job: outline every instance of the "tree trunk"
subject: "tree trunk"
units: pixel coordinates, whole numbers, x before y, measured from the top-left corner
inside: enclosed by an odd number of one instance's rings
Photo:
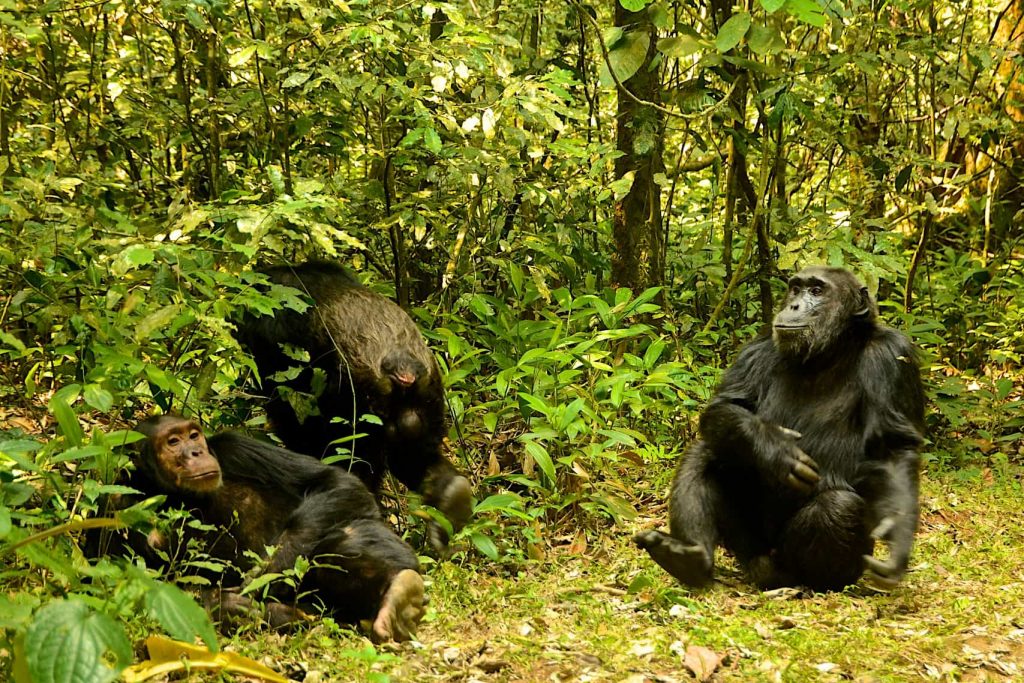
[[[620,90],[617,94],[618,100],[616,120],[617,149],[623,154],[615,162],[615,176],[617,181],[633,171],[634,178],[630,191],[614,206],[613,229],[615,252],[612,257],[611,274],[613,284],[630,288],[636,291],[662,283],[665,269],[665,247],[663,241],[660,188],[654,181],[655,174],[664,172],[663,151],[663,116],[653,107],[641,103]],[[643,64],[623,85],[638,99],[654,103],[660,102],[660,72],[649,68],[656,51],[656,31],[646,11],[636,13],[625,10],[620,3],[615,3],[615,26],[649,34],[650,42]]]

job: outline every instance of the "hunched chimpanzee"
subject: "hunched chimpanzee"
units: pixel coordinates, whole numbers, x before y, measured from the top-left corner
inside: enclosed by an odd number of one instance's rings
[[[405,485],[423,494],[424,501],[443,512],[457,531],[471,517],[472,493],[468,480],[442,455],[442,443],[447,431],[446,406],[440,369],[418,328],[405,311],[388,299],[364,287],[352,274],[337,264],[315,261],[296,266],[273,267],[264,271],[272,282],[297,288],[313,302],[303,313],[285,308],[270,316],[246,316],[238,326],[238,340],[251,351],[270,399],[265,406],[273,429],[290,449],[320,457],[332,455],[340,439],[354,453],[346,465],[376,492],[387,469]],[[316,395],[317,414],[300,417],[283,395],[287,390]],[[428,524],[430,543],[440,552],[448,543],[447,533],[434,523]],[[289,345],[307,351],[310,363],[295,375],[297,363],[289,352]],[[358,420],[365,413],[377,415],[381,424]],[[354,432],[365,435],[353,441]]]
[[[383,520],[373,495],[357,477],[307,456],[233,432],[223,432],[207,438],[195,422],[168,414],[144,420],[135,429],[146,437],[137,450],[131,486],[147,495],[167,494],[166,506],[184,508],[213,530],[197,531],[193,526],[182,527],[187,537],[173,538],[151,532],[145,542],[155,550],[168,551],[171,544],[179,547],[200,536],[210,556],[229,563],[223,574],[211,577],[212,587],[204,590],[204,602],[221,620],[234,621],[254,610],[252,602],[240,593],[243,573],[253,568],[249,553],[265,557],[267,547],[276,547],[262,573],[280,573],[293,567],[298,556],[305,556],[312,565],[297,588],[283,581],[272,583],[266,618],[276,628],[307,619],[299,604],[314,600],[323,604],[331,614],[346,621],[371,620],[371,637],[378,641],[411,639],[424,612],[424,589],[416,554]]]
[[[773,334],[755,340],[742,350],[700,418],[700,438],[680,460],[670,496],[670,534],[652,530],[638,533],[633,540],[680,583],[699,588],[712,580],[714,549],[720,544],[735,556],[752,581],[763,588],[804,585],[816,590],[836,590],[856,582],[865,570],[875,586],[895,587],[906,571],[918,519],[918,450],[923,441],[924,394],[912,347],[905,335],[877,323],[877,309],[865,286],[848,271],[830,267],[808,267],[792,277],[782,309],[773,320]],[[875,539],[888,545],[888,559],[873,558]]]

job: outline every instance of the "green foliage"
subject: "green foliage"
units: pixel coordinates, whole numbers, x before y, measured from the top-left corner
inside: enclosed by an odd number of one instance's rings
[[[1021,209],[1018,44],[1003,34],[1016,20],[1003,4],[846,4],[808,0],[761,0],[751,6],[622,0],[630,22],[616,27],[612,5],[513,3],[482,10],[475,5],[377,2],[264,4],[146,0],[129,4],[87,4],[57,13],[47,4],[0,12],[0,389],[4,432],[0,449],[0,549],[7,561],[0,593],[1,644],[37,681],[64,675],[45,666],[34,645],[71,626],[89,636],[64,664],[107,678],[124,663],[124,643],[157,626],[176,638],[214,640],[194,602],[142,570],[84,558],[78,545],[87,524],[104,519],[103,498],[128,493],[118,480],[137,415],[161,409],[201,416],[212,425],[263,425],[252,391],[252,363],[230,335],[237,315],[306,307],[296,291],[267,285],[252,266],[315,255],[338,259],[369,275],[371,285],[409,305],[446,366],[455,445],[479,486],[477,516],[455,542],[494,562],[540,557],[563,522],[588,532],[628,520],[641,496],[661,491],[722,366],[758,331],[780,289],[778,276],[813,261],[851,267],[870,281],[886,320],[908,331],[922,348],[931,403],[932,466],[1019,463],[1024,278],[1017,234]],[[611,263],[620,250],[639,247],[612,230],[620,201],[645,191],[662,209],[663,271],[635,291],[611,286]],[[659,104],[622,123],[633,136],[631,148],[617,151],[618,97],[599,39],[620,83],[636,75],[654,41]],[[115,524],[152,525],[151,502],[121,512]],[[624,156],[667,150],[653,169],[635,169]],[[169,569],[172,575],[213,560],[191,555]],[[307,411],[312,397],[292,393],[283,398]],[[300,565],[276,580],[298,580]],[[159,524],[195,523],[173,515]],[[434,509],[416,509],[444,524]]]
[[[680,441],[690,428],[680,433],[676,421],[681,410],[701,404],[712,380],[692,364],[672,360],[675,340],[658,331],[664,321],[659,306],[652,302],[661,292],[653,288],[636,296],[624,289],[575,297],[567,287],[546,291],[518,264],[506,263],[502,266],[510,286],[507,298],[469,294],[458,301],[451,316],[432,331],[448,355],[449,399],[459,421],[493,442],[499,439],[505,443],[502,452],[491,451],[488,483],[506,490],[489,496],[478,505],[477,513],[492,512],[522,524],[527,540],[536,544],[539,525],[526,522],[571,513],[579,521],[622,520],[633,516],[632,494],[624,479],[650,447],[650,434],[673,435]],[[494,556],[491,544],[478,536],[484,527],[472,525],[466,533],[482,554]],[[526,315],[508,302],[525,305]]]

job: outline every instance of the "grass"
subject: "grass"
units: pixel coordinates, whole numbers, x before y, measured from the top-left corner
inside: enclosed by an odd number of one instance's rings
[[[858,586],[841,593],[809,595],[790,590],[760,593],[745,584],[727,557],[719,558],[719,582],[699,594],[677,587],[627,540],[633,531],[662,521],[645,517],[589,534],[587,551],[580,554],[568,543],[550,549],[544,561],[494,564],[475,554],[463,554],[428,571],[431,608],[415,643],[370,648],[367,640],[327,620],[298,635],[244,634],[234,637],[231,647],[313,683],[338,680],[461,681],[682,681],[713,674],[716,681],[793,681],[1024,680],[1024,528],[1021,523],[1024,469],[1010,466],[997,475],[989,471],[934,474],[923,480],[921,526],[909,575],[896,591],[883,595]]]

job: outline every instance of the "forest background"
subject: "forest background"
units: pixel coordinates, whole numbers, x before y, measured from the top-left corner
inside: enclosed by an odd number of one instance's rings
[[[154,632],[254,656],[297,679],[454,680],[906,679],[1003,680],[1024,668],[1024,570],[1020,550],[1022,352],[1024,348],[1024,0],[622,0],[612,3],[479,0],[428,4],[391,1],[0,0],[0,679],[105,682],[145,655],[140,641]],[[271,312],[293,300],[256,292],[253,267],[313,257],[335,259],[411,311],[443,364],[453,424],[449,451],[477,486],[478,510],[444,563],[424,558],[433,602],[417,647],[379,649],[329,620],[291,637],[244,630],[220,641],[193,600],[164,580],[186,576],[187,562],[162,573],[82,556],[82,531],[106,523],[100,506],[126,465],[127,431],[140,414],[176,409],[212,427],[265,428],[253,365],[231,336],[231,321],[244,311]],[[679,589],[627,543],[631,532],[663,523],[668,478],[723,367],[772,315],[787,273],[812,262],[848,267],[868,282],[888,323],[908,333],[919,346],[930,403],[918,559],[904,586],[884,597],[860,588],[834,595],[758,594],[725,565],[722,583],[703,596]],[[419,548],[422,532],[414,501],[398,497],[391,518]],[[222,651],[209,666],[246,667]]]

